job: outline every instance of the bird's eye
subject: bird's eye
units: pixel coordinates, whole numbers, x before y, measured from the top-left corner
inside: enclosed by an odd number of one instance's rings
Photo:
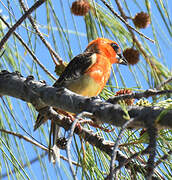
[[[113,43],[111,45],[115,52],[118,53],[119,49],[119,46],[117,44]]]

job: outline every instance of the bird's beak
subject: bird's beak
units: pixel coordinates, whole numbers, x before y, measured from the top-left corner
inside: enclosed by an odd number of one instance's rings
[[[118,59],[118,63],[124,65],[128,65],[128,63],[124,56],[121,54],[117,54],[116,58]]]

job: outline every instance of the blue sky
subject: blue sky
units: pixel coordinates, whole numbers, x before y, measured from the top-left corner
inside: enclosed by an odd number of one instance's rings
[[[69,38],[70,47],[66,40],[65,43],[61,41],[60,35],[55,23],[52,23],[54,33],[58,43],[57,46],[57,51],[64,61],[68,61],[74,56],[78,54],[84,50],[88,43],[85,29],[85,25],[83,17],[72,16],[69,8],[73,1],[66,1],[66,3],[62,3],[62,1],[52,0],[52,3],[61,24],[66,30],[62,36]],[[172,38],[165,27],[164,23],[160,19],[160,15],[154,3],[151,3],[152,13],[153,20],[158,24],[156,25],[161,27],[167,37],[168,38],[164,38],[164,34],[160,31],[158,33],[158,39],[163,52],[163,56],[159,56],[156,45],[153,44],[147,40],[145,40],[148,44],[150,48],[154,51],[154,55],[159,61],[163,62],[163,59],[165,59],[167,67],[172,70],[172,62],[171,58],[172,50]],[[67,163],[62,160],[60,169],[57,164],[54,168],[54,166],[48,162],[48,157],[46,156],[41,160],[46,163],[48,171],[43,174],[39,173],[42,171],[40,165],[41,162],[38,161],[32,165],[32,167],[26,169],[27,173],[34,179],[47,179],[50,175],[50,179],[54,179],[54,176],[56,176],[60,179],[72,179],[69,171],[69,167]],[[33,128],[34,120],[33,115],[28,111],[29,107],[21,102],[21,100],[19,104],[14,98],[12,100],[14,107],[22,105],[23,113],[16,110],[13,112],[15,116],[33,136],[37,138],[47,145],[48,141],[48,135],[46,139],[40,132],[33,132]],[[136,72],[139,76],[139,80],[142,84],[141,89],[148,89],[148,84],[144,82],[144,78],[137,69],[138,66],[131,67],[131,71],[128,68],[129,67],[122,67],[121,65],[120,69],[126,84],[130,88],[137,88],[136,83],[132,74],[132,70],[136,69],[135,73]],[[56,76],[54,72],[55,67],[47,50],[40,40],[38,40],[39,46],[38,43],[35,52],[37,56],[49,71]],[[39,27],[45,38],[51,43],[54,49],[52,35],[48,33],[46,21],[46,17],[45,4],[37,10],[37,19]],[[33,146],[31,144],[23,142],[26,146],[26,152],[21,152],[21,158],[26,153],[29,159],[33,159],[37,155],[43,153],[43,151],[39,149],[33,150]],[[18,46],[18,51],[21,51],[21,56],[23,57],[23,61],[27,62],[29,65],[33,64],[31,57],[25,51],[22,46]],[[38,65],[37,67],[40,74],[35,79],[45,79],[50,86],[53,82],[50,78],[49,79]],[[10,2],[13,6],[13,11],[17,19],[21,17],[20,9],[19,11],[18,6],[18,2],[14,0]],[[27,72],[24,66],[26,64],[22,62],[17,65],[16,70],[20,70],[24,76],[30,74],[29,69]],[[29,42],[27,38],[27,31],[21,26],[17,31],[23,38],[27,42]],[[140,31],[149,37],[153,39],[153,35],[152,30],[150,25],[148,28]],[[137,6],[130,2],[129,7],[132,11],[132,16],[140,10]],[[6,21],[10,22],[10,21],[7,9],[3,6],[0,0],[0,9],[2,9],[2,13],[9,19]],[[15,131],[17,129],[20,133],[26,135],[19,127],[15,127],[15,124],[11,117],[11,124]],[[172,1],[169,0],[168,3],[169,12],[172,13]],[[143,0],[140,1],[141,10],[146,11],[146,8],[142,7]],[[117,77],[121,76],[119,75],[116,66],[114,67],[114,72],[117,73]],[[9,43],[12,47],[14,42],[12,38],[9,41]],[[32,5],[33,1],[28,1],[29,7]],[[2,174],[6,172],[6,169],[2,167]],[[80,37],[76,37],[76,28]],[[120,82],[119,82],[119,88],[124,85]],[[31,39],[34,43],[34,35],[32,35]],[[127,42],[125,43],[129,46],[131,46],[131,43]],[[66,155],[65,151],[61,152],[65,157]],[[74,151],[74,157],[77,157],[77,153]],[[145,63],[141,56],[141,62]],[[29,125],[25,122],[29,119]],[[16,148],[18,147],[13,147],[13,153]],[[47,124],[43,128],[47,129]],[[62,7],[64,8],[64,11],[61,11]],[[3,114],[1,118],[5,118]],[[66,172],[69,172],[67,177]],[[10,115],[7,111],[6,114]],[[114,6],[117,12],[116,6]],[[14,139],[10,140],[14,142]],[[14,18],[12,21],[15,22]],[[5,5],[7,5],[5,0]],[[46,136],[48,133],[46,131]],[[67,53],[70,52],[70,55]],[[16,155],[17,157],[20,155]]]

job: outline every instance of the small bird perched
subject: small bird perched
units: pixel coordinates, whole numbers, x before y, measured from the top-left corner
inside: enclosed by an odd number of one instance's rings
[[[53,86],[58,88],[60,87],[64,87],[78,94],[89,97],[96,96],[100,93],[106,84],[110,76],[112,64],[117,63],[115,64],[120,64],[127,65],[127,63],[126,59],[122,56],[120,47],[117,43],[111,40],[103,38],[97,38],[89,43],[85,51],[82,53],[73,58],[67,66],[64,71],[59,78],[54,84]],[[52,132],[53,134],[53,143],[55,143],[57,135],[58,126],[53,123],[53,120],[51,123],[50,137]],[[34,131],[35,130],[42,124],[46,121],[44,117],[41,117],[41,115],[38,115],[38,117],[34,127]],[[51,147],[51,142],[50,145]]]

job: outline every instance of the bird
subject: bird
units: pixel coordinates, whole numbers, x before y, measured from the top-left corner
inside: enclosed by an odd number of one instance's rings
[[[104,38],[99,37],[89,43],[84,52],[74,57],[69,63],[58,79],[53,85],[53,87],[58,88],[63,87],[68,89],[71,91],[80,95],[89,97],[98,96],[102,90],[105,86],[110,76],[111,72],[112,64],[117,64],[128,65],[127,61],[122,54],[121,49],[115,41]],[[56,139],[58,136],[59,128],[52,120],[51,122],[50,137],[53,133],[53,144],[55,144]],[[35,124],[34,129],[35,130],[47,120],[39,114]],[[51,143],[49,141],[49,147],[51,147]]]

